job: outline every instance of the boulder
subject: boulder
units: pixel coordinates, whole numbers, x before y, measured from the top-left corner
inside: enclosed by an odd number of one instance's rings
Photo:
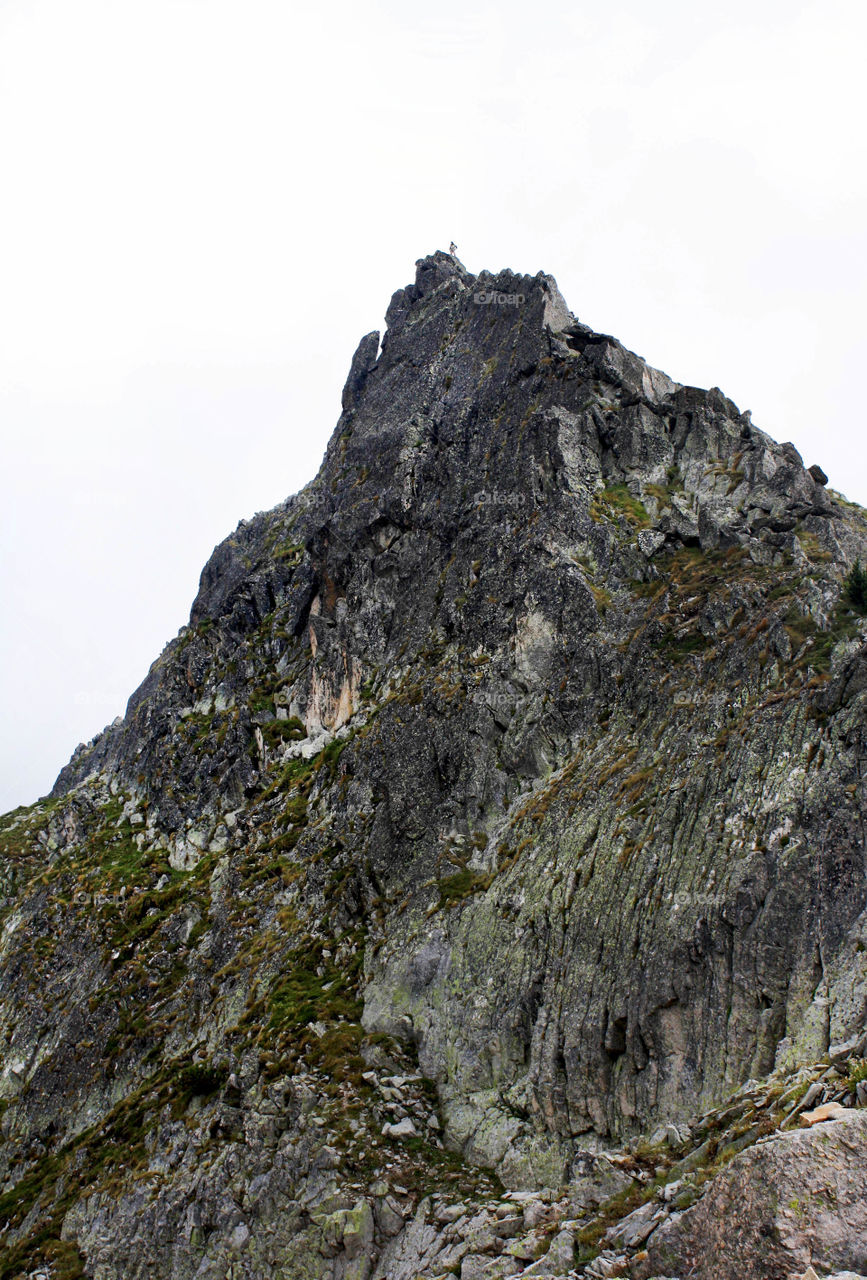
[[[657,1201],[650,1201],[635,1210],[607,1231],[606,1239],[612,1243],[629,1248],[637,1247],[649,1237],[659,1223],[666,1215],[666,1211]]]
[[[567,1230],[561,1230],[555,1235],[547,1252],[540,1260],[524,1270],[521,1274],[527,1276],[559,1276],[573,1269],[575,1260],[575,1242],[573,1234]]]
[[[809,1111],[804,1112],[800,1118],[801,1126],[808,1127],[828,1121],[843,1118],[852,1111],[838,1102],[829,1102]]]
[[[765,1280],[773,1276],[802,1276],[811,1264],[824,1273],[848,1269],[857,1273],[867,1270],[867,1198],[864,1193],[864,1169],[867,1158],[867,1113],[850,1110],[832,1123],[786,1132],[762,1141],[739,1155],[712,1181],[704,1195],[694,1206],[664,1222],[648,1239],[646,1260],[633,1270],[637,1280],[646,1280],[659,1274],[688,1275],[694,1280]]]

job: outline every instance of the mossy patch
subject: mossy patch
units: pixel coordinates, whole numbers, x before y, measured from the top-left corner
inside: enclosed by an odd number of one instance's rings
[[[288,742],[296,742],[307,738],[307,732],[302,722],[296,716],[285,719],[274,719],[261,726],[263,740],[267,746],[272,748]]]
[[[700,655],[710,648],[710,642],[700,631],[690,630],[680,634],[670,629],[663,633],[655,643],[655,648],[673,664],[678,664],[688,657],[694,655]]]
[[[641,501],[632,495],[624,483],[609,486],[595,494],[590,505],[590,514],[592,519],[597,522],[622,516],[634,529],[650,527],[651,522],[650,517]]]
[[[493,874],[475,872],[468,869],[464,869],[452,875],[438,881],[436,885],[439,895],[439,901],[435,909],[439,910],[451,907],[478,893],[487,891],[493,881]]]

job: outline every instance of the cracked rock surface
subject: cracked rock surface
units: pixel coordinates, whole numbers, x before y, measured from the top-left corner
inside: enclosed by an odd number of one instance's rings
[[[865,1257],[839,1242],[865,1229],[853,1160],[863,1158],[863,1107],[867,1101],[867,870],[864,849],[867,617],[846,583],[867,552],[866,513],[828,487],[824,471],[760,430],[720,391],[684,387],[572,315],[550,275],[472,274],[441,252],[418,262],[415,281],[392,297],[385,332],[361,339],[320,473],[300,494],[238,526],[206,564],[188,623],[154,663],[120,720],[76,751],[47,799],[0,819],[0,1280],[33,1271],[98,1277],[322,1277],[326,1280],[586,1274],[684,1277],[708,1252],[725,1268],[735,1204],[752,1234],[739,1277],[865,1268]],[[837,1102],[836,1117],[800,1127],[800,1117]]]

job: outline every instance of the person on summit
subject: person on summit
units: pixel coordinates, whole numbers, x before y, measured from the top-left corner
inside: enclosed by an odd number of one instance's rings
[[[457,253],[457,247],[454,241],[450,242],[449,252],[452,257],[455,257]]]

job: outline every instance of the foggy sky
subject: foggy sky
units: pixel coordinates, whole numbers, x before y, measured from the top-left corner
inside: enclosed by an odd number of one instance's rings
[[[863,56],[867,11],[854,0],[696,4],[679,0],[523,3],[335,3],[307,8],[273,0],[0,0],[0,415],[3,499],[0,520],[0,685],[3,707],[0,812],[45,793],[76,745],[109,723],[188,615],[202,564],[240,519],[279,502],[313,477],[339,412],[340,391],[359,336],[379,326],[392,292],[413,279],[415,259],[455,240],[469,270],[551,271],[574,313],[686,384],[721,387],[758,426],[826,468],[832,487],[867,505],[867,460],[856,380],[865,363],[865,188]]]

